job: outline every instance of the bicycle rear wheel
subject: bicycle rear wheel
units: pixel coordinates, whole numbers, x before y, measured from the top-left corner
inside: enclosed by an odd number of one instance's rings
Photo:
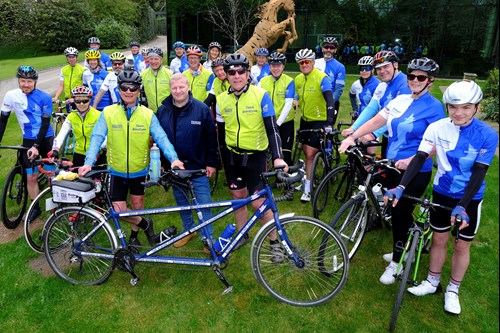
[[[26,209],[28,196],[26,175],[21,165],[16,165],[9,173],[5,181],[2,192],[2,197],[0,211],[2,221],[6,228],[11,229],[15,229],[20,223],[22,221],[23,215]]]
[[[404,293],[406,289],[407,285],[408,278],[412,269],[412,265],[417,247],[420,240],[420,236],[421,234],[419,230],[415,230],[412,235],[412,239],[410,247],[406,252],[407,256],[406,263],[406,267],[404,267],[403,273],[401,277],[398,291],[390,322],[389,329],[393,333],[396,323],[397,319],[401,306]]]
[[[352,259],[359,247],[364,237],[366,229],[368,213],[368,205],[363,196],[359,195],[348,200],[339,210],[330,223],[330,225],[339,235],[346,246],[349,256],[349,260],[353,260]]]
[[[251,262],[253,271],[256,278],[263,286],[267,292],[280,301],[296,306],[313,306],[323,304],[335,296],[343,287],[348,277],[349,263],[346,249],[336,232],[327,225],[314,218],[297,216],[279,220],[292,246],[292,250],[303,266],[298,267],[282,248],[283,252],[273,252],[269,240],[270,233],[277,230],[274,221],[268,223],[260,229],[254,240],[251,250]]]
[[[315,156],[313,160],[310,177],[311,177],[310,181],[311,187],[310,192],[311,190],[311,196],[314,196],[315,191],[317,191],[319,185],[329,171],[323,152],[318,152]]]
[[[102,215],[91,209],[71,206],[59,209],[51,216],[44,229],[43,238],[45,255],[50,266],[59,277],[73,284],[92,285],[103,283],[113,272],[113,264],[114,252],[117,246],[117,242],[112,230],[106,222],[99,226],[102,221]],[[81,240],[88,237],[85,241]]]

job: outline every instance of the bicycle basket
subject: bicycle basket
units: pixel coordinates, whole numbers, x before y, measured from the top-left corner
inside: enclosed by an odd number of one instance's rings
[[[53,202],[60,203],[77,203],[81,204],[86,203],[93,199],[96,195],[96,191],[94,183],[91,179],[79,178],[72,181],[68,180],[58,180],[53,177],[52,182]]]

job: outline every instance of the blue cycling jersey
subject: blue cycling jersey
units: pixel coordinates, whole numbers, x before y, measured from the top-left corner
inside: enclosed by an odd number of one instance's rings
[[[399,160],[405,159],[416,154],[419,145],[422,139],[423,134],[428,126],[432,123],[445,117],[445,113],[444,108],[440,101],[435,98],[427,92],[417,99],[413,99],[411,95],[400,95],[390,102],[379,114],[387,119],[388,139],[388,145],[386,155],[388,159]],[[432,160],[428,159],[421,168],[421,172],[432,171]]]
[[[23,134],[24,139],[36,140],[42,124],[42,117],[50,117],[52,113],[52,100],[50,95],[38,89],[34,89],[30,94],[24,94],[19,88],[6,92],[1,108],[1,112],[9,114],[12,110],[14,111]],[[45,137],[49,137],[54,136],[54,131],[51,125],[49,127]]]
[[[257,65],[255,65],[251,67],[251,76],[252,84],[257,85],[263,77],[270,75],[270,65],[267,63],[261,67]]]
[[[339,101],[345,86],[345,81],[346,73],[345,66],[335,59],[327,61],[323,58],[316,60],[314,67],[322,71],[327,74],[331,81],[331,85],[333,93],[334,100]]]
[[[91,88],[92,92],[91,105],[93,105],[94,99],[102,85],[109,73],[102,68],[98,73],[93,73],[87,69],[83,74],[82,79],[83,85]],[[108,105],[112,104],[111,97],[109,93],[105,93],[96,108],[101,111]]]
[[[498,144],[498,135],[491,127],[480,121],[474,118],[470,124],[464,127],[454,125],[450,118],[444,118],[430,125],[424,133],[423,138],[418,150],[429,153],[435,148],[436,152],[438,168],[434,180],[434,190],[439,193],[455,199],[460,199],[463,195],[472,174],[474,163],[490,164],[495,154],[496,148]],[[483,198],[485,186],[485,180],[473,198],[473,200],[479,200]]]
[[[379,79],[372,75],[363,87],[361,93],[360,91],[359,97],[360,103],[358,111],[358,115],[360,115],[369,103],[372,98],[377,87],[379,85],[381,81]]]

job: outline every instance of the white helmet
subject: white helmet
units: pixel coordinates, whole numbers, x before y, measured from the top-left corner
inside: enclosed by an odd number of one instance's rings
[[[371,56],[364,56],[358,60],[358,66],[365,66],[369,65],[372,66],[373,64],[373,57]]]
[[[467,103],[476,104],[480,103],[483,97],[482,91],[478,84],[472,81],[465,80],[452,83],[446,90],[443,95],[443,104],[465,104]]]
[[[315,58],[315,54],[312,50],[305,48],[307,49],[302,49],[299,51],[297,53],[295,57],[296,62],[299,62],[303,60],[314,60]]]

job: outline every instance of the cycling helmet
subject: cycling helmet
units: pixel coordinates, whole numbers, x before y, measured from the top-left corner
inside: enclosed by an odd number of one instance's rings
[[[151,48],[147,47],[143,47],[141,50],[141,54],[148,54],[151,50]]]
[[[269,55],[269,53],[268,49],[264,48],[260,48],[256,50],[255,55],[258,56],[264,56],[268,57]]]
[[[332,44],[336,46],[338,45],[338,42],[336,38],[332,36],[327,36],[329,37],[325,37],[323,42],[322,45],[327,44]]]
[[[31,66],[19,66],[16,74],[17,78],[21,78],[37,80],[38,78],[38,72]]]
[[[72,47],[69,47],[64,50],[65,57],[66,56],[78,56],[79,52],[76,48]]]
[[[185,44],[181,41],[178,41],[173,44],[173,49],[180,48],[186,49],[186,48]]]
[[[132,41],[131,43],[130,41],[129,47],[133,47],[134,46],[140,47],[140,43],[136,41]]]
[[[483,97],[482,89],[474,81],[464,80],[452,83],[446,90],[443,95],[443,104],[465,104],[467,103],[476,104],[480,103]]]
[[[248,69],[249,67],[249,63],[248,59],[242,54],[236,53],[228,56],[224,59],[224,71],[226,72],[232,67],[236,67],[240,66],[244,67]]]
[[[371,56],[362,56],[358,61],[358,66],[372,66],[373,64],[373,57]]]
[[[125,61],[126,57],[125,56],[122,52],[115,52],[111,54],[110,55],[110,60],[113,61]]]
[[[71,97],[80,96],[92,97],[92,91],[89,87],[83,86],[76,86],[78,87],[74,87],[71,91]]]
[[[137,71],[133,70],[124,70],[118,75],[117,80],[118,84],[120,85],[124,83],[134,84],[137,85],[141,85],[142,81],[141,75]]]
[[[222,48],[222,47],[220,43],[213,41],[215,42],[211,42],[208,47],[209,50],[214,47],[218,48],[221,52]]]
[[[439,72],[439,65],[433,60],[425,57],[421,57],[423,58],[414,59],[409,63],[408,68],[408,73],[410,73],[415,70],[419,70],[427,73],[431,76],[435,77],[438,76]]]
[[[295,58],[296,62],[299,62],[303,60],[314,60],[315,58],[315,54],[312,50],[305,48],[307,49],[302,49],[296,53]]]
[[[202,53],[201,49],[197,46],[190,46],[186,51],[186,56],[194,55],[200,57],[202,57]]]
[[[149,55],[153,53],[154,54],[160,57],[161,58],[163,58],[163,52],[160,48],[156,47],[151,47],[153,48],[150,48],[148,53]]]
[[[213,60],[210,67],[215,68],[222,65],[223,67],[224,63],[224,58],[218,58],[214,60]]]
[[[385,50],[377,53],[374,57],[373,62],[375,66],[375,68],[378,68],[394,62],[399,62],[399,59],[395,53],[391,51],[387,51]]]
[[[270,64],[275,64],[280,63],[284,65],[286,64],[286,58],[284,54],[278,52],[274,52],[270,54],[269,59]]]
[[[101,57],[101,55],[99,51],[97,50],[91,49],[85,52],[85,58],[86,60],[93,59],[100,59]]]
[[[100,42],[99,38],[95,37],[90,37],[88,40],[88,44],[99,44],[100,46]]]

